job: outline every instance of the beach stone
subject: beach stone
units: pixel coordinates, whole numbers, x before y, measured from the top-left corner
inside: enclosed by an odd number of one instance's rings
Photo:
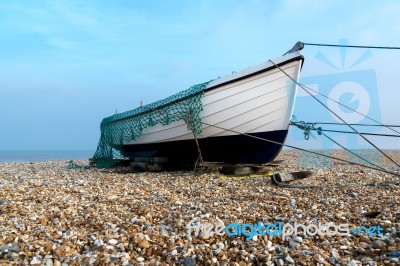
[[[361,259],[361,263],[365,264],[366,263],[373,262],[374,261],[373,258],[367,257],[362,257]]]
[[[268,254],[264,254],[260,253],[255,256],[259,259],[257,260],[263,261],[267,261],[268,259]]]
[[[306,260],[300,259],[296,261],[299,263],[297,264],[304,266],[308,266],[309,264]]]
[[[331,248],[331,254],[333,258],[337,260],[338,258],[339,260],[340,256],[337,250],[333,248],[332,250]]]
[[[141,248],[149,248],[150,247],[150,243],[146,240],[142,240],[144,241],[139,242],[138,246]]]
[[[394,246],[395,244],[395,242],[389,237],[384,237],[380,239],[380,240],[386,244],[388,246]]]
[[[19,258],[19,254],[14,252],[11,252],[10,257],[14,260],[18,258]]]
[[[351,260],[346,264],[349,266],[357,266],[357,264],[355,260]]]
[[[111,245],[115,245],[119,242],[118,241],[114,239],[110,239],[110,241],[109,239],[107,243]]]
[[[210,237],[211,236],[204,232],[201,232],[199,236],[200,239],[203,240],[208,240]]]
[[[96,239],[94,243],[96,246],[100,247],[105,245],[104,242],[100,239]]]
[[[183,266],[196,266],[196,262],[195,258],[191,257],[187,257],[183,259]]]
[[[283,255],[287,255],[288,253],[288,249],[285,247],[277,247],[276,250],[277,252],[282,254]]]
[[[379,249],[381,250],[385,248],[386,246],[386,245],[383,241],[379,240],[375,240],[372,245],[373,248],[375,249]]]
[[[304,242],[303,241],[302,237],[298,236],[297,236],[293,238],[294,241],[300,243]]]
[[[205,261],[204,265],[208,266],[212,265],[212,261],[210,260],[206,260],[208,261]],[[239,264],[238,263],[238,265],[239,265]]]
[[[361,254],[365,254],[365,249],[361,247],[358,247],[356,251]]]
[[[364,235],[361,235],[360,238],[360,242],[371,243],[371,240],[369,239],[370,238]]]
[[[294,216],[294,217],[299,219],[303,218],[303,215],[300,213],[296,213]]]
[[[218,248],[216,249],[212,252],[216,255],[220,254],[222,250],[222,248]]]
[[[358,246],[364,249],[367,249],[368,248],[368,244],[364,242],[360,242],[359,241]]]
[[[302,243],[297,242],[293,240],[290,240],[288,244],[290,248],[295,248],[302,245],[300,244]]]
[[[388,256],[393,257],[400,257],[400,251],[395,251],[397,252],[388,252]]]
[[[381,224],[382,228],[387,228],[391,227],[392,223],[390,220],[384,220]]]
[[[352,192],[351,191],[350,196],[354,198],[358,198],[358,194],[354,192]]]
[[[17,251],[21,248],[17,245],[11,245],[9,246],[0,246],[0,252],[9,251]]]
[[[34,256],[30,262],[30,265],[40,265],[41,263],[41,261],[39,257],[35,256]]]
[[[296,262],[293,260],[294,259],[289,256],[286,256],[285,259],[285,261],[289,263],[289,264],[293,264]]]
[[[245,250],[240,250],[240,254],[244,256],[245,256],[249,253]]]

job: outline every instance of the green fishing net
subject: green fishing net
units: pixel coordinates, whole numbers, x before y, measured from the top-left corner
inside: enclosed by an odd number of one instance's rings
[[[184,120],[190,130],[197,135],[201,135],[201,124],[200,113],[202,109],[201,99],[204,93],[204,89],[209,82],[195,85],[186,90],[162,100],[125,112],[117,114],[104,118],[101,123],[100,128],[101,133],[99,142],[95,153],[92,159],[98,168],[110,168],[114,166],[116,159],[122,159],[124,154],[123,149],[123,143],[134,140],[141,135],[143,130],[157,124],[167,125],[178,120]]]

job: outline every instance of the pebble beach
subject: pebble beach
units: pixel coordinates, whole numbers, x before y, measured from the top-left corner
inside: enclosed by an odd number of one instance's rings
[[[288,173],[307,170],[313,172],[309,178],[292,181],[290,185],[303,187],[284,188],[274,185],[268,174],[244,176],[226,176],[214,170],[159,172],[133,172],[126,168],[105,170],[93,168],[82,168],[68,169],[68,161],[57,161],[26,163],[0,163],[0,265],[237,265],[400,265],[400,197],[398,177],[378,171],[344,163],[332,163],[329,168],[320,167],[306,168],[301,164],[302,153],[295,151],[282,151],[276,160],[281,162],[270,170]],[[206,234],[204,230],[189,232],[188,225],[211,224],[215,228],[219,225],[227,226],[232,223],[243,224],[297,224],[347,224],[351,228],[381,228],[379,233],[375,232],[345,235],[327,233],[310,235],[301,232],[283,237],[278,235],[256,234],[247,239],[246,235]],[[396,162],[400,162],[400,151],[386,151]],[[382,159],[381,164],[392,170],[397,170],[389,161]],[[335,155],[345,159],[347,154],[338,150]],[[76,161],[80,165],[88,165],[88,161]]]

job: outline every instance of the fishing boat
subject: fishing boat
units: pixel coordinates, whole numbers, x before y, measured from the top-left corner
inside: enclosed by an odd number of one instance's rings
[[[299,41],[289,52],[282,56],[207,83],[203,85],[200,95],[200,111],[194,114],[198,116],[198,132],[193,132],[190,127],[190,117],[179,119],[170,119],[174,112],[168,110],[168,106],[187,100],[190,95],[181,97],[158,104],[141,107],[131,111],[109,117],[103,120],[102,137],[96,154],[99,159],[99,148],[102,144],[103,155],[105,142],[108,142],[109,148],[118,150],[123,156],[133,161],[145,158],[162,158],[170,163],[195,162],[199,159],[199,152],[203,161],[210,162],[253,164],[261,164],[269,162],[277,156],[283,146],[278,143],[284,143],[287,135],[297,90],[297,84],[304,59],[300,52],[303,46]],[[167,118],[157,124],[152,117],[161,117],[160,111],[166,113]],[[267,142],[254,138],[249,138],[248,135],[273,141]],[[140,129],[139,134],[133,133],[132,126]],[[112,130],[106,130],[107,126],[111,126]],[[141,122],[135,121],[140,116]]]

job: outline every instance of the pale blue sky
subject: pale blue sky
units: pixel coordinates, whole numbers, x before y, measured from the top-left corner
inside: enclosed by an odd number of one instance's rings
[[[1,0],[0,5],[0,150],[19,149],[95,149],[99,138],[99,125],[103,117],[137,107],[141,101],[149,103],[185,89],[191,85],[199,83],[263,62],[268,59],[280,56],[292,47],[296,41],[337,44],[343,38],[350,44],[400,46],[400,1],[214,1],[52,1],[15,1]],[[399,72],[398,61],[390,62],[388,67],[386,62],[400,57],[400,51],[373,51],[374,56],[359,65],[358,69],[368,68],[376,70],[381,104],[385,109],[380,112],[381,121],[400,124],[396,107],[399,89],[395,82]],[[303,52],[306,59],[303,75],[307,76],[338,71],[323,64],[315,57],[320,52],[336,64],[340,58],[338,51],[328,48],[306,47]],[[347,50],[347,59],[355,61],[364,51]]]

